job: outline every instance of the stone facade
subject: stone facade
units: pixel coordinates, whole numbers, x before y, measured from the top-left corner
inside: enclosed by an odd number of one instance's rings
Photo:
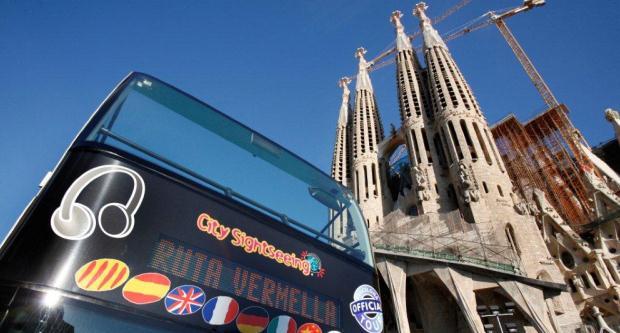
[[[386,302],[386,332],[487,332],[492,324],[496,333],[500,325],[505,332],[514,324],[522,332],[580,332],[584,327],[577,308],[566,286],[565,274],[549,250],[549,239],[539,228],[540,217],[548,213],[544,198],[536,203],[525,201],[513,192],[513,185],[500,156],[488,125],[471,89],[445,44],[425,14],[426,5],[420,2],[413,11],[420,21],[426,67],[422,67],[401,22],[402,13],[395,11],[390,18],[396,29],[396,74],[401,126],[385,139],[368,71],[370,65],[364,58],[365,49],[358,49],[359,67],[351,122],[343,121],[343,111],[348,103],[348,90],[345,85],[334,153],[332,176],[352,191],[360,204],[370,231],[380,272],[387,288],[384,294],[391,302]],[[411,182],[393,189],[394,179],[391,175],[390,156],[402,145],[406,146],[408,158],[406,174],[399,174],[400,182],[409,176]],[[485,315],[482,309],[511,304],[516,308],[499,325],[494,315]],[[345,136],[338,133],[349,133],[352,143],[347,149]],[[338,227],[333,236],[340,237],[347,227]],[[349,167],[351,179],[344,177]],[[603,318],[600,311],[593,317]]]

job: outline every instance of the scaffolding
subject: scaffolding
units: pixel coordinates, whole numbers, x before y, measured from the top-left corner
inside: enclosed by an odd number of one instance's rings
[[[593,170],[591,163],[581,152],[578,147],[579,142],[587,146],[570,121],[567,116],[568,110],[565,105],[561,104],[538,115],[523,125],[512,115],[506,117],[492,128],[492,132],[511,179],[521,197],[531,201],[535,187],[543,191],[546,197],[563,219],[577,231],[581,231],[581,226],[587,224],[592,220],[593,204],[588,198],[588,190],[581,175],[584,170]]]
[[[447,213],[431,213],[419,216],[406,216],[398,210],[384,217],[384,227],[380,230],[370,231],[371,240],[374,248],[394,253],[426,259],[447,261],[504,271],[515,274],[521,274],[520,263],[518,258],[510,245],[501,243],[496,239],[492,223],[480,223],[472,224],[465,221],[458,210]]]

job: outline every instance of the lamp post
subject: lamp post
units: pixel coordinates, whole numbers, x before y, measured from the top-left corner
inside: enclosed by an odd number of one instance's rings
[[[518,328],[517,324],[513,323],[506,323],[503,326],[500,317],[512,316],[514,315],[515,307],[515,303],[511,302],[506,302],[505,305],[506,312],[501,312],[499,306],[495,305],[488,306],[484,305],[477,306],[477,311],[481,318],[494,317],[497,323],[497,327],[500,333],[514,333],[518,332]],[[484,325],[486,333],[494,333],[495,324],[490,323]],[[506,332],[504,329],[505,326]]]

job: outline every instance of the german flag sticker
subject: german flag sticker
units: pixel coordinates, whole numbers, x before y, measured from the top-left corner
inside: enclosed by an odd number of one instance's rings
[[[135,304],[148,304],[156,302],[162,299],[166,295],[170,288],[172,282],[165,276],[158,273],[143,273],[131,278],[124,286],[122,292],[123,297],[129,302]]]
[[[269,320],[269,316],[266,310],[261,307],[255,306],[251,306],[242,310],[238,316],[236,320],[236,324],[238,329],[241,333],[259,333],[263,331],[268,326]]]
[[[115,289],[124,283],[127,279],[129,275],[129,268],[124,262],[114,259],[103,258],[90,261],[82,266],[75,274],[75,281],[78,287],[83,290],[96,292],[109,291]]]

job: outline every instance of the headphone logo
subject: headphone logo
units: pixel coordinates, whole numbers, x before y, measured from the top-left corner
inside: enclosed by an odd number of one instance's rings
[[[141,204],[145,190],[145,185],[141,176],[135,171],[123,166],[117,165],[103,165],[89,170],[76,179],[68,189],[63,197],[60,205],[53,213],[51,219],[51,227],[55,234],[63,238],[70,240],[78,240],[85,239],[91,236],[95,230],[98,222],[100,230],[108,236],[114,238],[123,238],[127,236],[131,233],[135,223],[134,216]],[[82,191],[91,183],[95,180],[105,175],[114,173],[120,173],[125,174],[131,177],[133,181],[133,189],[130,197],[126,204],[116,203],[109,203],[100,208],[97,219],[95,213],[88,207],[76,201]],[[105,216],[115,209],[121,212],[124,217],[125,223],[124,229],[117,233],[110,233],[104,227],[104,221],[109,220]]]

